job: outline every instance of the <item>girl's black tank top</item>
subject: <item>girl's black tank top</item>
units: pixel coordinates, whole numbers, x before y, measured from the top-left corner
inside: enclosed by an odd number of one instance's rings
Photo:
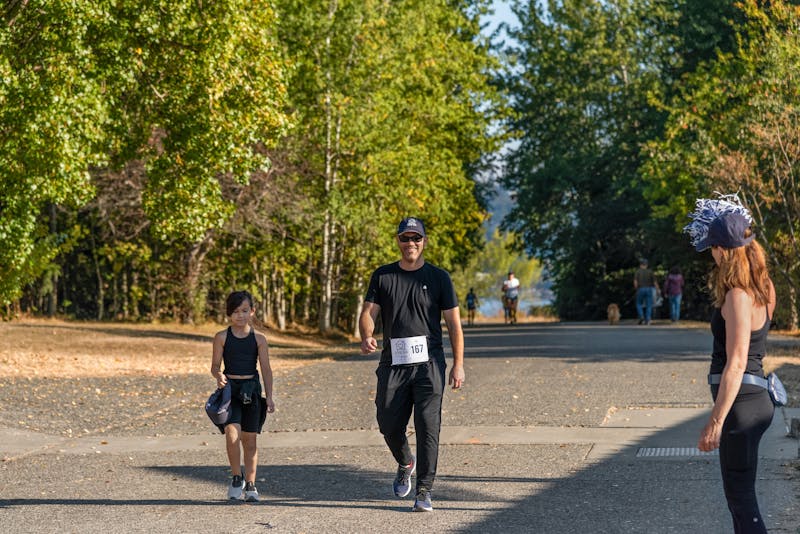
[[[714,308],[711,319],[711,329],[713,336],[713,350],[710,374],[720,374],[727,363],[727,356],[725,344],[726,334],[725,321],[719,308]],[[764,324],[757,330],[751,331],[746,372],[763,378],[763,370],[762,361],[766,351],[766,341],[771,321],[767,312]]]
[[[253,328],[245,338],[237,338],[232,332],[231,327],[228,327],[226,338],[223,349],[224,373],[232,375],[241,375],[243,376],[256,374],[256,364],[258,357],[258,347]]]

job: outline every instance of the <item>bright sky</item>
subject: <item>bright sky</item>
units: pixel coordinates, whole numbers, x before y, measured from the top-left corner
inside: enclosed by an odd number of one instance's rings
[[[490,24],[486,31],[490,33],[502,22],[508,23],[511,25],[516,25],[517,20],[515,15],[511,12],[511,0],[495,0],[492,2],[492,6],[495,13],[490,18]]]

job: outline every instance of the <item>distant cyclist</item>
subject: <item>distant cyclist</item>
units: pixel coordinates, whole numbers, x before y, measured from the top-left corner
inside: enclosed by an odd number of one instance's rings
[[[520,282],[515,276],[513,272],[509,271],[507,280],[504,281],[503,285],[504,301],[508,323],[516,324],[516,317],[518,302]]]

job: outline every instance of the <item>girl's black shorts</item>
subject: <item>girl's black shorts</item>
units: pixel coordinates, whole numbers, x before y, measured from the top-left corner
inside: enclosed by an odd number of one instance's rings
[[[250,379],[228,379],[231,385],[231,395],[230,418],[226,424],[239,424],[243,432],[249,432],[260,433],[263,425],[262,414],[266,410],[262,409],[263,400],[261,394],[261,385],[257,374],[256,376]]]

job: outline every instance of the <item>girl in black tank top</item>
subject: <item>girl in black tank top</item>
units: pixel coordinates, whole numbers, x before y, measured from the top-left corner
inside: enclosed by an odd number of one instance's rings
[[[223,350],[224,371],[226,375],[255,375],[257,372],[256,365],[258,357],[258,348],[255,334],[255,330],[251,329],[249,334],[243,338],[236,337],[233,333],[231,327],[228,327]]]
[[[254,314],[253,298],[246,290],[230,293],[226,303],[226,311],[232,326],[215,334],[213,345],[211,373],[216,379],[218,388],[230,388],[230,404],[228,421],[219,428],[226,436],[226,450],[232,474],[232,479],[226,490],[228,499],[254,501],[260,500],[255,484],[258,455],[256,437],[261,431],[268,412],[274,412],[272,371],[269,362],[267,341],[264,335],[254,330],[251,324]],[[257,362],[260,366],[264,386],[263,397]],[[240,466],[244,459],[244,473]],[[224,373],[220,368],[224,362]]]

